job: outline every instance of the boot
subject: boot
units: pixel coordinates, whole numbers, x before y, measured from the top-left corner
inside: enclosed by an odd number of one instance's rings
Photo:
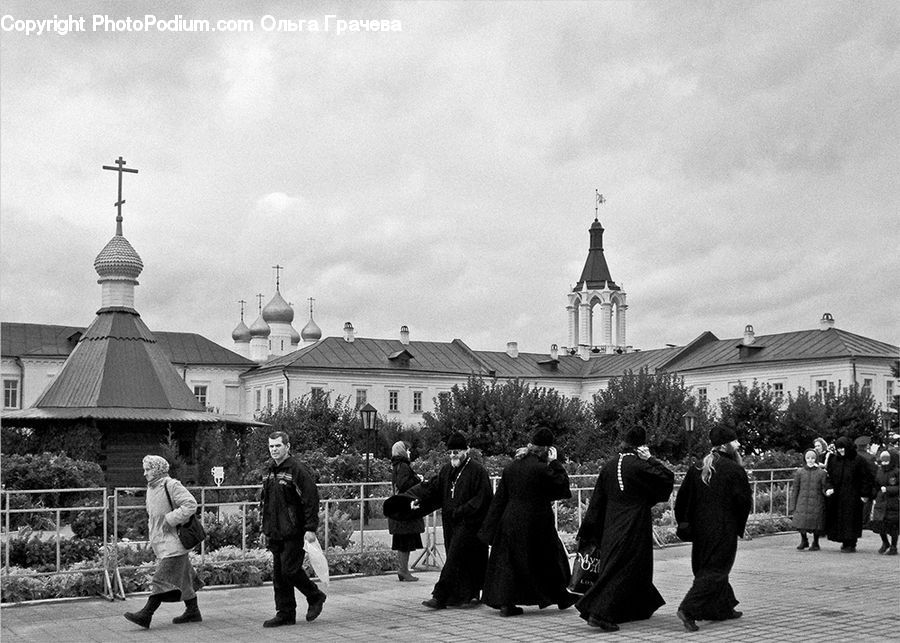
[[[153,614],[162,602],[160,598],[156,596],[150,596],[142,609],[137,612],[127,612],[123,615],[126,619],[136,624],[145,629],[149,629]]]
[[[809,543],[805,532],[801,532],[801,540],[800,544],[796,547],[797,550],[801,551],[809,547]]]
[[[202,616],[198,607],[197,598],[195,597],[185,602],[186,609],[182,615],[174,617],[172,621],[175,624],[179,624],[195,622],[202,622]]]
[[[819,541],[819,535],[814,533],[813,538],[813,542],[810,548],[809,547],[809,551],[818,551],[820,550]]]
[[[887,550],[887,555],[898,555],[898,551],[897,546],[892,546]]]
[[[889,544],[887,539],[883,534],[882,537],[882,544],[878,551],[879,554],[884,554],[889,548]]]

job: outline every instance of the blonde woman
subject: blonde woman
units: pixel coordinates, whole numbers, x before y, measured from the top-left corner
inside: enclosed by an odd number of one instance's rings
[[[176,529],[177,525],[187,522],[196,511],[197,502],[187,489],[177,480],[169,477],[169,464],[164,458],[154,455],[148,455],[143,458],[143,472],[148,484],[146,500],[149,540],[159,563],[152,579],[151,594],[141,611],[124,613],[126,619],[144,628],[149,628],[153,614],[162,602],[184,602],[186,607],[184,614],[173,619],[173,623],[178,624],[203,621],[198,607],[196,591],[203,586],[190,561],[187,549],[181,544]]]

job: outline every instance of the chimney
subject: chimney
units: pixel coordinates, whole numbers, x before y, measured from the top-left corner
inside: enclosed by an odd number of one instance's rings
[[[559,350],[557,344],[551,344],[550,351],[550,358],[553,360],[558,360]]]
[[[409,331],[408,326],[404,325],[400,327],[400,341],[404,346],[408,346],[410,342],[409,335]]]
[[[355,334],[353,325],[349,321],[344,324],[344,340],[349,343],[354,342],[355,338]]]
[[[827,330],[835,327],[835,321],[831,313],[825,312],[820,320],[819,325],[820,330]]]
[[[755,339],[754,331],[753,326],[749,324],[745,326],[744,335],[742,343],[748,346],[754,343]]]
[[[510,357],[514,358],[518,358],[518,349],[517,342],[508,342],[506,352]]]

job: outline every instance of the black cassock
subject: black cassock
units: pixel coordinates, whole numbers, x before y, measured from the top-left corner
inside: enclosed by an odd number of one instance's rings
[[[601,470],[589,505],[578,534],[580,548],[587,543],[600,544],[599,579],[575,606],[585,620],[591,617],[613,623],[618,623],[649,618],[665,602],[653,583],[653,546],[651,508],[657,503],[668,500],[674,485],[674,474],[654,457],[643,461],[632,450],[627,450],[605,462]]]
[[[714,461],[715,469],[707,485],[702,481],[700,468],[694,466],[689,469],[676,497],[675,518],[680,523],[688,522],[693,537],[691,560],[694,582],[679,607],[688,617],[698,620],[723,620],[729,618],[738,602],[729,581],[729,574],[735,562],[738,536],[742,538],[752,504],[752,492],[745,469],[732,459],[717,454]]]
[[[571,497],[568,474],[558,461],[542,462],[532,452],[511,463],[504,469],[488,514],[479,536],[492,546],[484,585],[483,602],[492,607],[499,608],[505,605],[537,605],[541,607],[562,602],[568,597],[566,589],[570,576],[568,557],[556,531],[552,501]]]
[[[449,464],[443,466],[436,477],[420,483],[406,493],[419,499],[422,512],[429,513],[438,508],[442,508],[442,522],[446,553],[446,560],[432,594],[437,601],[450,605],[465,603],[473,599],[478,599],[483,586],[488,556],[488,547],[476,537],[491,503],[492,491],[490,479],[484,467],[469,457],[458,469]]]
[[[855,452],[855,446],[846,439],[845,455],[833,454],[829,459],[827,467],[827,479],[826,488],[834,489],[834,494],[826,499],[826,533],[829,540],[840,542],[854,541],[862,535],[862,529],[866,519],[862,497],[871,498],[874,478],[867,462]]]

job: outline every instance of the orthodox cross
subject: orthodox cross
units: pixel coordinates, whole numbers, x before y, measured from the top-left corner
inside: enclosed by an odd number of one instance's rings
[[[114,171],[118,171],[118,198],[116,203],[114,204],[117,208],[117,215],[116,220],[117,224],[116,231],[116,236],[122,236],[122,221],[121,206],[126,202],[122,197],[122,175],[124,172],[131,173],[137,173],[140,171],[136,169],[125,168],[126,163],[121,156],[114,162],[118,167],[108,166],[104,165],[101,169]]]
[[[242,323],[244,320],[244,312],[245,306],[247,302],[245,300],[241,299],[236,302],[240,304],[240,306],[241,314],[240,312],[241,317],[240,318]]]
[[[255,296],[258,300],[258,308],[260,315],[261,313],[262,305],[262,301],[264,297],[265,296],[261,293],[260,293]]]
[[[276,271],[276,290],[278,290],[280,283],[280,271],[284,269],[285,268],[277,264],[276,265],[271,267]]]
[[[599,205],[604,204],[606,201],[603,195],[599,193],[598,189],[595,189],[595,220],[599,219],[598,218],[599,212]]]
[[[310,319],[312,319],[313,311],[313,306],[314,298],[310,297],[311,298],[308,298],[309,305]]]

